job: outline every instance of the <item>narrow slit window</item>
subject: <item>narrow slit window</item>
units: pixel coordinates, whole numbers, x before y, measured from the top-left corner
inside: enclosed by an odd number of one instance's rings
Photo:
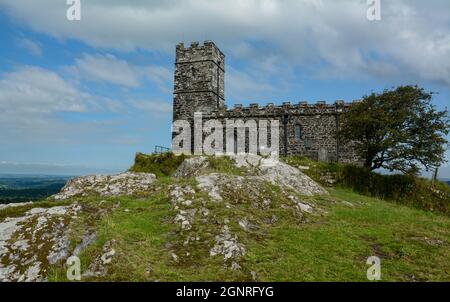
[[[302,132],[301,129],[301,125],[297,124],[295,126],[295,139],[299,141],[301,140],[302,133],[300,132]]]

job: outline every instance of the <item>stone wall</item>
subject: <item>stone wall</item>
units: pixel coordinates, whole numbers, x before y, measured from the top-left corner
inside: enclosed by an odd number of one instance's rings
[[[201,45],[192,42],[191,46],[186,48],[182,43],[176,46],[176,63],[174,83],[174,119],[187,119],[192,117],[194,112],[199,111],[209,113],[213,110],[218,110],[224,107],[224,61],[225,57],[221,51],[217,48],[213,42],[208,41]]]
[[[248,107],[244,107],[238,104],[231,110],[226,109],[213,111],[209,114],[203,116],[203,120],[214,119],[220,120],[225,127],[226,119],[247,121],[254,120],[258,123],[261,120],[278,120],[280,125],[279,130],[279,139],[280,155],[299,155],[308,157],[317,160],[322,160],[331,162],[352,163],[359,164],[360,160],[357,155],[353,147],[353,143],[340,143],[336,137],[336,132],[341,123],[340,116],[350,108],[351,103],[345,103],[342,101],[336,101],[335,104],[325,104],[323,101],[316,104],[309,104],[306,102],[301,102],[297,104],[291,104],[287,101],[281,106],[275,106],[271,104],[264,106],[253,104]],[[297,138],[295,129],[297,125],[300,127],[300,136]],[[246,144],[246,150],[248,150],[248,135],[247,133]],[[226,145],[225,137],[224,139],[224,150]]]
[[[213,42],[208,41],[201,45],[193,42],[190,47],[185,47],[183,43],[176,46],[176,61],[173,114],[174,120],[189,120],[193,131],[194,112],[203,112],[203,122],[213,119],[220,121],[225,128],[227,119],[247,121],[254,119],[257,123],[261,120],[279,120],[279,143],[281,155],[297,155],[306,156],[316,160],[360,164],[360,159],[355,155],[354,144],[343,144],[336,139],[336,131],[340,126],[340,116],[350,108],[351,104],[343,101],[336,101],[333,105],[322,102],[311,104],[304,102],[293,104],[286,102],[278,107],[271,103],[264,106],[255,104],[245,107],[239,104],[235,105],[233,109],[227,109],[224,103],[224,89],[225,57]],[[226,132],[224,128],[223,143],[224,153],[226,149]],[[246,151],[248,151],[248,129],[246,129],[247,136],[246,143]],[[194,136],[192,133],[192,150],[193,151]]]

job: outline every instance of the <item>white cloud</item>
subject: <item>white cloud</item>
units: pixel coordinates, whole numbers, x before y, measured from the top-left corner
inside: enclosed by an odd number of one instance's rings
[[[41,45],[37,42],[34,41],[27,38],[21,38],[17,40],[17,45],[21,48],[25,49],[31,54],[38,57],[41,57],[43,52],[42,49]]]
[[[131,103],[131,104],[134,108],[150,112],[157,113],[171,113],[173,108],[171,102],[158,101],[146,100],[133,100],[129,102]]]
[[[173,83],[173,71],[171,71],[165,67],[159,66],[153,65],[155,66],[148,66],[140,68],[139,71],[147,78],[158,86],[161,91],[168,93],[172,93],[173,87],[171,84]]]
[[[448,1],[399,0],[382,2],[382,22],[370,22],[366,19],[367,1],[303,0],[245,0],[212,1],[202,0],[126,1],[112,0],[108,1],[92,0],[84,2],[82,8],[82,22],[68,22],[65,18],[66,7],[63,2],[56,3],[52,0],[29,1],[21,0],[2,0],[1,4],[15,19],[26,23],[36,30],[60,38],[73,38],[81,40],[95,47],[111,48],[123,50],[138,49],[173,51],[173,45],[184,37],[189,40],[214,39],[224,50],[237,55],[241,52],[245,59],[258,61],[264,54],[239,48],[242,42],[247,40],[265,43],[281,59],[292,65],[297,65],[309,72],[340,76],[358,77],[362,75],[377,77],[408,77],[412,80],[429,80],[450,86],[450,16],[448,12]],[[132,77],[124,81],[128,85],[136,84]]]
[[[82,91],[53,71],[33,66],[20,66],[16,70],[0,75],[0,129],[0,139],[4,144],[17,143],[26,141],[41,142],[70,142],[71,138],[81,136],[85,133],[99,128],[95,121],[83,122],[76,124],[66,123],[57,115],[62,114],[85,114],[94,110],[98,110],[103,106],[109,108],[111,103],[102,104],[108,99],[96,97]]]
[[[0,107],[4,113],[10,112],[35,113],[68,112],[81,112],[86,110],[88,103],[87,99],[88,95],[77,90],[77,88],[67,82],[56,73],[39,67],[29,66],[21,66],[17,70],[4,74],[0,79]]]
[[[77,58],[73,67],[84,78],[92,80],[105,82],[117,85],[120,85],[134,88],[139,86],[139,77],[133,69],[126,61],[120,60],[110,54],[102,55],[96,55],[84,54],[81,58]]]
[[[271,84],[270,80],[261,78],[251,70],[244,72],[238,70],[230,67],[226,74],[226,97],[235,100],[244,100],[251,101],[255,100],[259,98],[267,98],[268,94],[272,94],[277,91],[276,87]]]
[[[91,80],[131,88],[136,88],[141,86],[143,80],[149,80],[153,82],[164,92],[170,92],[169,85],[172,78],[172,72],[162,66],[153,65],[141,66],[133,65],[110,54],[88,54],[84,53],[80,58],[75,59],[75,64],[66,68],[69,72],[74,73],[79,79],[86,80]]]
[[[21,66],[14,70],[0,75],[0,140],[4,146],[25,143],[64,145],[75,145],[81,143],[111,143],[132,144],[139,140],[120,128],[132,123],[129,118],[136,118],[136,112],[142,111],[155,114],[166,114],[172,111],[171,102],[140,100],[135,100],[132,95],[125,95],[120,102],[116,100],[86,92],[57,73],[43,68],[32,66]],[[140,76],[146,77],[165,73],[155,67],[156,72],[148,66],[139,70]],[[138,67],[127,65],[132,70]]]

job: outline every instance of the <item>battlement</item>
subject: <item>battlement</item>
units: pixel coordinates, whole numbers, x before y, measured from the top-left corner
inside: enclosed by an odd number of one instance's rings
[[[225,73],[225,56],[212,41],[205,41],[202,46],[197,42],[193,42],[189,47],[185,47],[183,43],[176,45],[176,55],[174,85],[174,118],[178,119],[181,118],[185,119],[193,116],[194,112],[200,111],[209,113],[214,110],[224,109],[224,103],[225,95],[224,91]]]
[[[355,103],[360,101],[356,100],[351,103],[347,103],[342,100],[336,100],[333,104],[329,104],[324,101],[319,101],[313,104],[306,101],[302,101],[294,104],[290,102],[283,102],[282,105],[274,105],[274,103],[268,103],[265,105],[260,105],[256,103],[253,103],[248,106],[244,106],[241,104],[234,104],[233,108],[229,109],[226,107],[218,110],[214,110],[210,113],[212,117],[247,117],[270,116],[276,116],[280,117],[286,114],[301,115],[333,114],[342,113],[349,110],[348,109]]]
[[[212,61],[224,69],[224,62],[225,56],[217,46],[211,41],[205,41],[202,45],[198,42],[192,42],[189,47],[185,47],[184,43],[179,43],[176,47],[176,64],[179,64],[197,62]]]
[[[324,101],[319,101],[314,104],[309,103],[305,101],[297,102],[299,103],[284,102],[280,105],[274,105],[274,103],[268,103],[265,105],[260,105],[256,103],[251,104],[245,108],[242,104],[235,104],[233,109],[228,111],[243,111],[266,110],[271,110],[280,111],[304,109],[313,110],[315,109],[323,111],[324,110],[336,110],[345,108],[349,108],[353,103],[346,103],[342,100],[338,100],[332,104],[328,104]]]

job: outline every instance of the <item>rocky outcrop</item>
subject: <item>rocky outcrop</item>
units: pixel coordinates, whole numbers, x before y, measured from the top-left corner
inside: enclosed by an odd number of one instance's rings
[[[229,226],[230,221],[227,217],[222,221],[218,222],[217,212],[208,210],[212,202],[202,198],[198,187],[196,188],[189,185],[177,185],[170,188],[170,192],[171,202],[176,212],[173,223],[178,226],[180,232],[177,241],[169,245],[170,248],[174,246],[182,247],[182,250],[176,251],[169,248],[169,252],[174,262],[184,261],[190,257],[193,251],[189,250],[200,244],[208,248],[210,257],[222,257],[225,264],[235,268],[239,266],[236,261],[245,255],[246,252],[244,244],[238,241],[238,236],[232,232]],[[213,239],[205,238],[206,234],[199,232],[199,228],[208,226],[208,233],[216,233]]]
[[[32,202],[24,202],[20,203],[16,203],[4,204],[0,204],[0,210],[6,209],[8,208],[12,208],[24,206],[31,205],[34,203]]]
[[[280,161],[269,158],[263,158],[257,155],[246,154],[242,155],[238,155],[231,157],[238,168],[245,168],[251,171],[255,171],[256,175],[265,180],[275,185],[290,188],[302,195],[311,196],[317,194],[329,194],[326,190],[317,183],[303,173],[298,169]]]
[[[82,197],[94,194],[102,196],[110,196],[131,195],[148,191],[156,179],[155,175],[150,173],[141,173],[128,172],[110,176],[98,175],[78,177],[69,180],[68,182],[59,193],[51,197],[55,200],[63,200],[74,197]]]
[[[224,261],[228,261],[229,259],[233,259],[244,256],[246,252],[244,245],[238,242],[238,239],[236,235],[232,235],[228,226],[229,225],[224,225],[220,234],[216,236],[216,242],[214,246],[210,251],[210,256],[223,255]],[[236,262],[235,263],[236,266]]]
[[[88,278],[104,276],[107,272],[107,265],[111,263],[116,253],[115,249],[112,247],[116,241],[112,240],[114,241],[109,241],[104,244],[102,248],[102,254],[97,256],[92,262],[89,266],[87,270],[82,276],[84,278]]]
[[[199,175],[203,172],[203,170],[209,166],[209,162],[207,158],[202,156],[198,157],[196,157],[185,159],[183,162],[175,172],[172,177],[178,178],[193,177]]]
[[[292,189],[301,195],[310,196],[318,194],[329,194],[325,189],[298,169],[280,161],[269,158],[263,158],[257,155],[245,154],[240,155],[231,156],[232,162],[236,168],[243,168],[247,173],[243,176],[248,181],[254,181],[256,186],[258,182],[265,181],[286,188]],[[195,177],[201,186],[209,190],[210,196],[216,199],[220,199],[213,183],[220,178],[218,175],[204,176],[209,174],[205,172],[208,165],[208,158],[200,156],[185,160],[175,173],[174,176],[179,177]],[[233,177],[228,174],[223,174],[225,178]]]
[[[201,156],[186,159],[175,172],[173,181],[168,185],[161,183],[155,184],[156,178],[154,174],[129,172],[110,176],[95,175],[75,178],[69,181],[61,191],[52,197],[53,200],[63,200],[88,196],[119,196],[155,192],[167,194],[172,206],[173,212],[167,221],[175,225],[175,230],[169,238],[166,248],[174,262],[180,264],[197,262],[202,257],[218,257],[222,259],[225,267],[235,270],[245,270],[246,240],[249,236],[258,236],[264,239],[265,233],[261,229],[274,226],[279,220],[274,211],[279,210],[292,218],[295,223],[304,223],[310,215],[320,214],[320,208],[307,197],[317,194],[327,194],[327,191],[296,168],[281,162],[252,155],[238,155],[224,161]],[[0,281],[46,281],[48,270],[55,265],[59,265],[72,255],[78,255],[89,245],[97,241],[95,222],[106,214],[120,206],[120,201],[94,200],[85,202],[81,200],[68,205],[45,208],[36,203],[36,208],[29,209],[32,203],[2,206],[0,210],[10,207],[16,207],[14,216],[0,220]],[[102,250],[92,260],[82,277],[95,279],[105,275],[110,264],[121,254],[116,254],[115,243],[113,240],[104,245]],[[84,230],[75,236],[71,230]]]
[[[305,220],[307,215],[315,215],[321,211],[306,197],[318,194],[328,194],[327,191],[299,170],[281,162],[252,155],[238,155],[231,158],[230,173],[225,172],[223,167],[217,172],[208,157],[194,157],[185,160],[173,175],[181,181],[172,186],[169,191],[170,199],[175,212],[173,223],[178,226],[179,231],[168,251],[174,261],[178,263],[196,261],[190,258],[195,251],[191,249],[198,245],[208,248],[210,257],[222,257],[225,266],[235,270],[242,270],[241,262],[246,253],[246,246],[238,234],[244,232],[260,236],[261,223],[271,226],[277,223],[278,219],[274,214],[267,215],[263,212],[279,208],[294,216],[300,223]],[[246,206],[257,212],[265,218],[255,218],[254,213],[242,211]],[[183,178],[189,179],[194,178],[196,183],[185,184]],[[213,237],[205,237],[206,234],[213,234]],[[229,216],[224,213],[235,213]],[[274,186],[280,188],[274,190]]]
[[[209,195],[210,199],[215,201],[237,202],[240,200],[245,200],[248,202],[260,203],[265,198],[263,189],[266,183],[264,179],[256,176],[239,176],[220,173],[210,173],[212,174],[203,175],[196,177],[197,187]],[[235,193],[239,191],[239,195]]]
[[[95,222],[100,221],[103,216],[117,209],[119,204],[103,200],[98,202],[86,203],[76,201],[69,205],[62,206],[58,205],[48,208],[42,207],[41,203],[37,202],[36,207],[28,210],[27,204],[17,210],[13,217],[0,218],[0,281],[45,281],[50,268],[58,267],[66,262],[70,256],[77,256],[86,248],[97,240]],[[108,251],[107,257],[112,258],[111,252]]]
[[[0,281],[40,281],[45,280],[45,275],[49,266],[67,258],[69,254],[68,226],[72,220],[76,218],[81,208],[77,203],[69,206],[57,206],[49,209],[39,208],[34,208],[28,211],[22,216],[18,217],[6,218],[0,225]]]

